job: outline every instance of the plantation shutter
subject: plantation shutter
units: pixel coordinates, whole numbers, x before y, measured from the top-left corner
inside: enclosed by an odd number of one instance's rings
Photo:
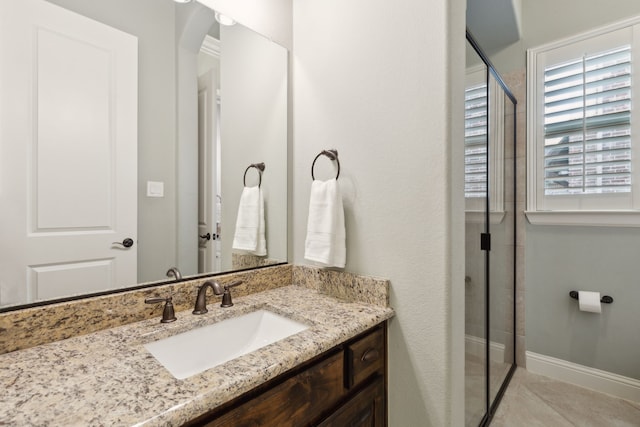
[[[470,87],[465,90],[465,198],[475,198],[486,197],[487,193],[487,140],[488,132],[487,101],[488,97],[487,84],[485,83]]]
[[[546,67],[544,71],[544,196],[586,194],[625,193],[631,192],[631,84],[631,46],[623,46],[615,49],[585,56],[566,62]]]

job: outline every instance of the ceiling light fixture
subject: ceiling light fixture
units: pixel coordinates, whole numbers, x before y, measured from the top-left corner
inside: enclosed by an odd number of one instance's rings
[[[174,0],[174,2],[183,4],[188,3],[189,3],[193,0]]]
[[[220,25],[231,26],[236,24],[236,21],[231,18],[216,11],[215,14],[215,18],[216,20]]]

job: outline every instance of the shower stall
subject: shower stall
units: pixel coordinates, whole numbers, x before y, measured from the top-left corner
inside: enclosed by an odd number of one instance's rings
[[[465,234],[466,238],[465,247],[465,422],[467,427],[485,426],[489,424],[515,368],[515,267],[516,263],[515,200],[516,169],[515,164],[515,98],[469,31],[467,31],[465,96]]]

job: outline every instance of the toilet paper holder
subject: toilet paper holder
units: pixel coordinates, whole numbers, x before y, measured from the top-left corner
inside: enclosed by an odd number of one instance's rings
[[[603,295],[600,301],[601,303],[605,303],[609,304],[613,302],[613,298],[610,296],[605,295],[604,297]],[[574,299],[578,300],[579,298],[579,296],[578,291],[570,291],[569,296]]]

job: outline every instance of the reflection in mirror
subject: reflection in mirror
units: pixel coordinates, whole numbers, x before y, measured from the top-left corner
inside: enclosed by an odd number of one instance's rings
[[[487,188],[488,106],[487,67],[468,41],[466,47],[465,106],[465,202],[466,215],[465,232],[465,410],[466,426],[478,426],[486,411],[486,345],[485,256],[480,244],[480,235],[486,231],[485,214]]]
[[[491,174],[500,185],[489,185],[489,197],[491,210],[501,210],[500,221],[491,221],[490,227],[491,239],[491,250],[489,268],[489,326],[490,365],[489,374],[489,402],[494,401],[514,361],[513,317],[514,313],[514,261],[515,198],[514,193],[515,171],[513,154],[515,150],[514,138],[515,106],[493,74],[489,74],[489,129],[490,141],[489,158]],[[506,157],[507,150],[511,155]],[[510,190],[507,194],[508,185]]]
[[[503,52],[507,54],[509,46],[519,43],[522,31],[521,13],[522,9],[521,0],[503,0],[499,1],[489,0],[474,0],[466,2],[466,21],[467,29],[482,48],[484,54],[488,56],[493,65],[501,73],[505,72],[496,60]]]
[[[178,4],[170,0],[27,0],[0,4],[1,105],[0,128],[0,233],[0,309],[14,309],[23,304],[125,288],[144,282],[171,280],[165,274],[173,266],[185,277],[286,262],[287,182],[287,50],[239,24],[219,28],[213,11],[198,3]],[[246,166],[261,162],[266,164],[261,186],[264,202],[266,257],[231,250]],[[258,175],[248,173],[247,187],[258,184]]]

